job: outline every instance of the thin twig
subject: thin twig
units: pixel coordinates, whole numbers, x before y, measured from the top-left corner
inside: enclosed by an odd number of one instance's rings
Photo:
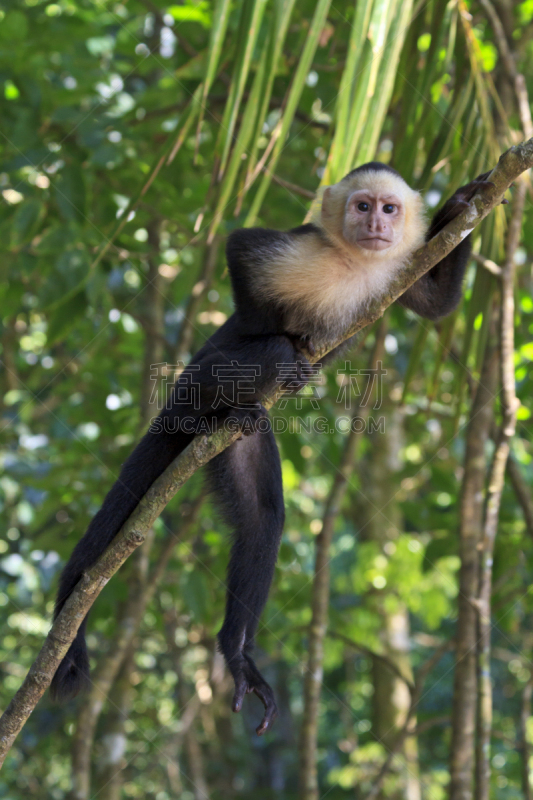
[[[315,199],[316,193],[306,189],[305,188],[285,180],[274,174],[273,173],[272,178],[273,182],[290,191],[296,194],[298,194],[308,199]]]
[[[502,273],[502,269],[495,262],[491,260],[486,258],[480,254],[476,253],[472,253],[472,258],[479,264],[492,274],[497,277],[501,277]]]
[[[507,462],[507,471],[516,496],[522,510],[528,534],[533,538],[533,505],[532,492],[521,472],[520,468],[514,457],[511,454]]]
[[[327,635],[344,643],[349,647],[375,660],[379,661],[405,683],[411,694],[415,691],[415,686],[411,679],[404,675],[396,663],[386,656],[371,649],[361,643],[357,642],[346,636],[336,631],[328,631]]]

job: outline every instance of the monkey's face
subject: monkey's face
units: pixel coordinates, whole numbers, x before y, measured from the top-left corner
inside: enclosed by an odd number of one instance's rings
[[[369,251],[386,251],[401,241],[403,233],[405,220],[405,212],[402,200],[399,195],[391,191],[377,192],[367,189],[359,189],[350,194],[346,203],[343,225],[343,236],[348,243]]]
[[[373,264],[379,261],[387,262],[391,259],[402,259],[423,243],[427,227],[421,197],[398,175],[369,168],[348,176],[338,183],[323,190],[321,208],[321,227],[338,244],[350,250],[355,258]]]

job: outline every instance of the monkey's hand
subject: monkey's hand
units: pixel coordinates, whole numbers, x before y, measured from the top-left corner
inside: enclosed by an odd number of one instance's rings
[[[232,672],[235,684],[235,691],[232,703],[233,712],[239,712],[242,707],[244,696],[249,693],[255,693],[264,705],[265,711],[262,721],[256,729],[256,733],[260,736],[268,730],[278,715],[278,711],[272,689],[262,676],[251,657],[243,652],[241,662]]]
[[[488,179],[491,173],[487,172],[478,176],[472,181],[462,187],[458,188],[437,213],[433,219],[429,233],[429,238],[433,237],[464,210],[468,208],[477,191],[495,185]],[[508,200],[503,198],[500,204],[507,204]]]
[[[494,183],[488,179],[491,173],[489,171],[478,176],[472,181],[464,186],[459,188],[454,194],[451,199],[463,205],[464,208],[467,204],[468,206],[478,190],[494,186]],[[500,204],[508,204],[508,199],[503,198]]]

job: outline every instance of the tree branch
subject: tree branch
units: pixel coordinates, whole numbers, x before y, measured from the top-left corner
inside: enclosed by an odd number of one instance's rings
[[[533,501],[530,488],[522,474],[519,465],[512,455],[508,458],[507,465],[507,471],[514,491],[517,499],[522,509],[527,533],[533,538]]]
[[[484,525],[482,535],[479,570],[478,607],[479,612],[477,649],[478,669],[478,690],[475,800],[489,800],[491,768],[490,745],[492,726],[491,635],[491,614],[492,568],[501,501],[505,480],[505,472],[512,439],[515,433],[517,408],[520,404],[515,393],[514,338],[514,292],[515,256],[520,240],[526,195],[526,184],[522,178],[518,183],[508,233],[505,263],[502,270],[502,298],[499,335],[501,375],[502,421],[489,474]]]
[[[327,632],[328,636],[343,642],[349,647],[375,660],[380,661],[383,665],[404,682],[411,695],[415,690],[415,686],[411,680],[405,676],[397,664],[385,655],[377,652],[337,631],[331,630]]]
[[[219,431],[211,436],[199,435],[174,461],[154,483],[108,548],[91,569],[85,573],[54,623],[41,650],[22,685],[0,719],[0,767],[18,734],[46,689],[75,636],[80,624],[105,584],[134,550],[144,541],[146,532],[172,497],[193,473],[238,438],[239,432]],[[521,173],[533,166],[533,138],[526,143],[512,147],[502,155],[490,178],[494,185],[476,195],[470,206],[437,235],[416,252],[411,262],[400,269],[388,289],[360,312],[357,319],[338,341],[332,341],[312,360],[317,361],[337,345],[382,316],[387,307],[454,248],[501,200],[504,193]],[[281,390],[266,403],[269,407],[279,398]]]

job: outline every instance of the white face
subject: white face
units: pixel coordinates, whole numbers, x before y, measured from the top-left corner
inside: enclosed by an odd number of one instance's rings
[[[383,251],[387,250],[400,241],[403,233],[405,214],[402,200],[397,194],[387,191],[382,193],[364,189],[353,191],[348,198],[346,205],[343,226],[343,235],[348,242],[369,251]]]

